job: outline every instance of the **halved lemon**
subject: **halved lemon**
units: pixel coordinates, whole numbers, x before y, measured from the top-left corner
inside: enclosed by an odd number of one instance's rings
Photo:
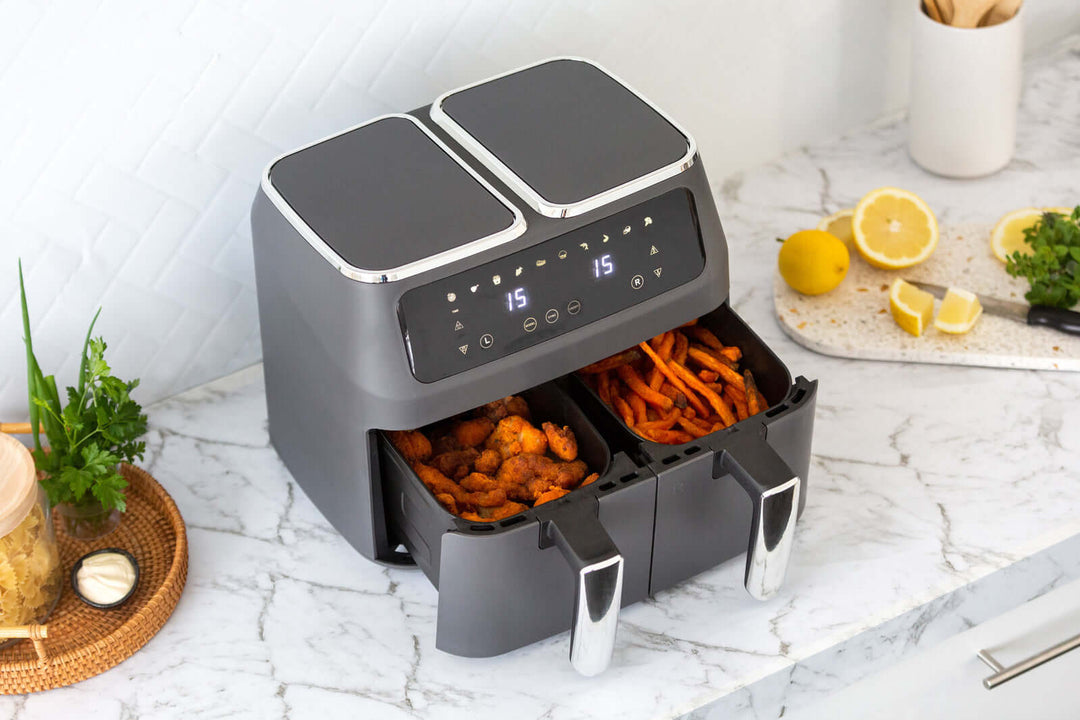
[[[995,256],[1002,262],[1006,262],[1008,256],[1018,251],[1022,254],[1029,255],[1033,253],[1032,248],[1025,242],[1024,231],[1033,226],[1042,218],[1044,210],[1039,208],[1029,207],[1013,211],[1003,216],[994,227],[991,236],[991,248]]]
[[[949,288],[934,321],[934,326],[940,331],[953,334],[962,334],[970,331],[981,315],[982,309],[980,302],[975,294],[959,288]]]
[[[1064,207],[1047,207],[1042,209],[1045,212],[1055,213],[1067,216],[1071,216],[1074,208]]]
[[[841,240],[845,245],[849,247],[853,246],[854,242],[852,226],[852,218],[854,213],[854,209],[843,209],[821,220],[816,229],[827,232]]]
[[[933,296],[897,277],[890,288],[890,309],[895,322],[900,328],[917,337],[930,325],[933,317]]]
[[[855,209],[852,220],[853,236],[856,247],[866,261],[879,268],[894,269],[909,267],[925,260],[933,253],[939,238],[939,228],[934,214],[922,199],[913,193],[893,187],[883,187],[872,191],[862,198]]]

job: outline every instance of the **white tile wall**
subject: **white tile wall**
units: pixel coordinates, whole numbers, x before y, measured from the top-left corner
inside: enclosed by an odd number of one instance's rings
[[[380,113],[417,107],[449,88],[554,54],[588,55],[614,70],[679,119],[696,135],[713,179],[901,109],[905,102],[909,18],[913,0],[868,1],[604,0],[411,0],[271,0],[0,0],[0,419],[26,416],[15,263],[20,256],[27,272],[36,346],[43,366],[70,383],[84,327],[99,303],[104,308],[98,330],[109,340],[112,365],[122,376],[143,378],[142,398],[148,401],[255,362],[260,351],[247,213],[261,167],[277,153]],[[1076,0],[1027,0],[1029,50],[1080,29]]]

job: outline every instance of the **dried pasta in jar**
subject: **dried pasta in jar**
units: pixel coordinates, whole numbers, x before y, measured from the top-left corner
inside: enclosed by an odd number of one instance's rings
[[[19,442],[7,435],[0,435],[0,626],[16,626],[43,622],[55,606],[61,592],[62,580],[60,558],[46,496],[36,481],[33,461],[28,451]]]

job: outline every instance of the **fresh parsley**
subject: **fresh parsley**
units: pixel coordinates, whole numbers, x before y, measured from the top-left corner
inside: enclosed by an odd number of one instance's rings
[[[1017,251],[1007,258],[1007,272],[1014,277],[1026,277],[1031,287],[1024,297],[1033,305],[1041,305],[1065,308],[1070,308],[1080,302],[1080,206],[1076,206],[1070,216],[1047,212],[1034,226],[1024,231],[1025,242],[1034,250],[1033,254],[1025,255]]]
[[[113,376],[104,356],[107,346],[102,338],[90,338],[100,310],[94,315],[84,341],[77,387],[66,387],[67,404],[61,405],[54,376],[44,376],[33,352],[25,290],[20,261],[19,276],[26,351],[30,417],[34,443],[33,455],[38,469],[44,471],[41,483],[52,505],[59,503],[81,504],[95,498],[106,509],[126,510],[124,491],[128,484],[117,470],[117,464],[142,459],[146,444],[139,439],[147,431],[147,417],[138,403],[131,399],[130,394],[140,381],[125,382]],[[40,440],[39,425],[44,427],[48,442],[48,453],[43,449]]]

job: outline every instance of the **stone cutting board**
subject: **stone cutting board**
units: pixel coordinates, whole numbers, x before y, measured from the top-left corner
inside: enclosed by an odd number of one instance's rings
[[[990,225],[968,225],[943,228],[939,244],[930,260],[907,270],[887,271],[869,266],[852,247],[849,274],[835,291],[810,298],[794,291],[776,274],[774,278],[774,306],[781,326],[792,339],[815,352],[850,358],[996,367],[1080,371],[1080,337],[984,314],[967,335],[949,335],[931,327],[918,339],[901,330],[894,322],[889,311],[888,287],[896,277],[967,289],[979,295],[1024,302],[1027,280],[1010,277],[989,248]],[[935,301],[935,314],[941,302]]]

